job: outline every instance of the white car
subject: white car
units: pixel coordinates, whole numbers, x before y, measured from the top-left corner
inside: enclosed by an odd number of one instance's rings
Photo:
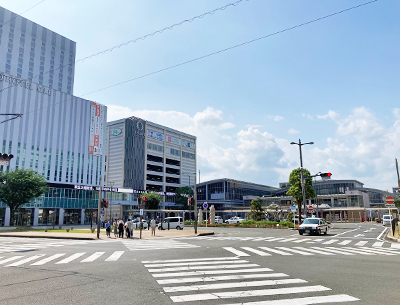
[[[225,221],[225,223],[229,224],[240,223],[245,220],[241,218],[236,216],[237,217],[233,217]]]
[[[322,218],[306,218],[303,222],[299,227],[299,234],[302,235],[305,233],[321,235],[321,233],[327,234],[328,230],[328,225],[326,221]]]
[[[140,228],[140,220],[136,219],[135,219],[132,221],[133,225],[133,229],[135,229]],[[143,227],[142,227],[143,229],[147,229],[148,225],[147,221],[144,219],[142,219]]]
[[[223,220],[221,216],[215,216],[215,224],[223,224]]]
[[[383,225],[384,226],[388,226],[386,225],[390,226],[391,224],[392,219],[393,221],[393,216],[391,215],[383,215],[382,221]]]

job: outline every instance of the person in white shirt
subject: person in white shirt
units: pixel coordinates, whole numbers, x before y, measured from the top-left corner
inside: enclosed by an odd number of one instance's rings
[[[151,230],[151,236],[155,236],[156,223],[154,219],[154,217],[153,217],[150,222]]]

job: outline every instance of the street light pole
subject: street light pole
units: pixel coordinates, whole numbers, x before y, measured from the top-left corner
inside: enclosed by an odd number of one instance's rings
[[[189,186],[191,189],[191,184],[190,182],[191,176],[190,176],[191,174],[194,175],[195,180],[194,187],[194,218],[195,222],[194,224],[195,234],[197,234],[197,197],[196,180],[196,172],[192,173],[182,173],[185,174],[189,177]],[[191,215],[191,211],[190,209],[190,213]],[[191,210],[191,207],[190,208]]]
[[[304,175],[303,170],[302,151],[301,147],[304,145],[306,145],[310,144],[310,145],[314,144],[314,142],[302,143],[301,142],[300,138],[298,143],[293,142],[289,143],[292,145],[294,144],[299,146],[300,157],[300,161],[301,179],[302,192],[303,204],[303,213],[305,219],[306,217],[306,205],[305,186]],[[300,216],[299,214],[299,224],[300,222],[301,214]]]

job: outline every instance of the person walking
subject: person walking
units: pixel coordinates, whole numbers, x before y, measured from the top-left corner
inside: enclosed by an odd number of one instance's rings
[[[119,234],[119,238],[123,238],[124,232],[124,224],[122,220],[123,219],[120,219],[118,225]]]
[[[126,235],[129,240],[131,237],[131,226],[130,224],[131,222],[129,218],[128,220],[125,224]]]
[[[108,221],[105,225],[106,230],[106,234],[109,238],[110,237],[111,227],[110,221]]]
[[[114,233],[114,237],[117,238],[118,236],[118,232],[117,221],[118,220],[114,219],[113,226]]]
[[[150,222],[151,230],[151,236],[155,236],[156,222],[154,219],[154,217],[153,217]]]

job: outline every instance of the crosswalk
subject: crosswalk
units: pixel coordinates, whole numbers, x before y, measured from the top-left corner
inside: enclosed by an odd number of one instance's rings
[[[385,242],[374,240],[345,239],[315,238],[295,238],[273,237],[248,237],[226,236],[200,236],[196,237],[184,237],[174,238],[177,240],[194,239],[199,240],[222,241],[252,241],[270,243],[268,242],[289,243],[297,243],[329,245],[333,244],[340,245],[346,245],[353,244],[356,246],[367,246],[399,249],[400,245],[393,243]]]
[[[290,278],[288,274],[275,272],[269,268],[262,267],[257,264],[253,264],[238,257],[220,257],[216,258],[184,259],[164,260],[142,261],[143,264],[174,303],[201,301],[207,304],[218,304],[221,299],[223,303],[235,301],[229,305],[286,305],[298,305],[351,302],[361,300],[355,297],[345,294],[333,294],[329,292],[333,289],[321,285],[311,284],[306,280],[298,278]]]
[[[155,240],[122,240],[121,242],[131,251],[155,250],[180,249],[184,249],[195,248],[201,247],[200,246],[178,241],[173,239],[166,239],[164,240],[160,239]]]
[[[89,244],[106,243],[113,242],[110,240],[70,240],[62,239],[64,240],[54,239],[32,238],[22,238],[0,237],[0,254],[4,253],[19,252],[26,252],[48,248],[80,245]]]
[[[239,257],[251,256],[249,255],[254,254],[261,256],[270,256],[276,254],[284,256],[299,255],[307,256],[320,255],[330,256],[335,255],[365,255],[369,256],[374,255],[391,256],[400,255],[400,252],[396,250],[392,250],[388,248],[384,249],[380,248],[358,247],[333,247],[329,246],[321,247],[303,247],[299,246],[293,247],[269,247],[261,246],[256,248],[250,247],[242,247],[238,248],[230,247],[224,247],[222,248],[234,254]]]
[[[49,263],[53,263],[56,265],[64,265],[73,262],[88,263],[92,263],[105,257],[104,261],[109,262],[117,261],[126,251],[114,251],[111,255],[104,252],[96,252],[92,254],[88,254],[85,252],[81,252],[68,255],[65,253],[59,253],[49,256],[45,254],[41,254],[30,256],[18,255],[5,258],[0,256],[0,266],[5,267],[35,266],[42,266]]]

